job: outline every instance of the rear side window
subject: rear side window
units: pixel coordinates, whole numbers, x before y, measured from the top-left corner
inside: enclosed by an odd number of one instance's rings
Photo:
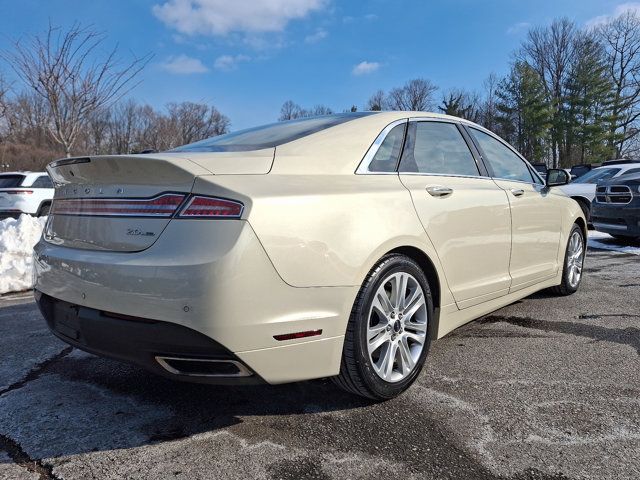
[[[400,167],[400,172],[415,172],[425,174],[459,175],[466,176],[478,176],[479,172],[472,154],[469,148],[457,127],[453,123],[435,122],[417,122],[411,125],[407,138],[407,143]]]
[[[34,182],[32,185],[33,188],[53,188],[53,185],[51,180],[49,176],[45,175],[41,176],[39,176]]]
[[[0,188],[13,188],[20,187],[25,176],[21,175],[0,175]]]
[[[495,178],[534,183],[532,175],[526,163],[508,147],[490,135],[474,128],[470,128],[472,135],[479,144],[484,155],[484,159],[492,167]]]
[[[313,117],[270,124],[214,137],[173,149],[174,152],[215,152],[256,150],[275,147],[301,138],[361,117],[375,114],[375,112],[357,112]]]
[[[398,160],[401,152],[405,134],[406,123],[394,127],[386,136],[369,165],[368,171],[373,172],[395,172]]]

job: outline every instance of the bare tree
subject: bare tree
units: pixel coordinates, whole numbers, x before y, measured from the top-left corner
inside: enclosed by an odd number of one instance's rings
[[[391,90],[387,101],[388,108],[392,110],[417,111],[433,110],[435,107],[434,93],[439,89],[430,80],[424,79],[415,79],[408,82],[402,87]]]
[[[499,82],[498,76],[493,72],[483,81],[484,96],[481,108],[480,123],[486,128],[493,130],[496,128],[497,124],[496,120],[497,114],[497,98],[496,93]]]
[[[333,110],[327,106],[319,104],[311,109],[306,109],[288,99],[282,106],[278,120],[283,121],[291,120],[308,117],[327,115],[333,114]]]
[[[285,121],[299,118],[302,116],[303,110],[299,105],[295,103],[291,100],[287,100],[281,107],[280,115],[278,119],[280,121]]]
[[[14,42],[14,51],[1,53],[22,80],[47,101],[51,116],[49,130],[52,136],[64,149],[66,155],[70,156],[75,143],[85,122],[90,114],[100,108],[110,106],[137,85],[135,78],[150,60],[150,54],[122,65],[118,60],[117,47],[113,49],[101,60],[94,59],[102,49],[105,35],[75,23],[70,29],[64,30],[50,25],[44,36],[34,36],[28,41],[21,40]]]
[[[384,109],[386,102],[385,94],[383,90],[379,90],[373,94],[369,99],[365,109],[372,111],[380,111]]]
[[[481,103],[479,94],[475,92],[469,92],[462,89],[453,89],[443,96],[442,104],[437,108],[442,112],[448,115],[456,116],[462,118],[475,122],[479,122],[481,111]]]
[[[595,32],[604,46],[609,75],[614,87],[611,132],[611,142],[615,144],[617,156],[628,154],[627,150],[636,150],[637,142],[628,142],[640,132],[637,124],[640,117],[640,17],[632,11],[628,11],[600,27]]]
[[[566,18],[555,20],[549,27],[540,27],[530,30],[519,56],[521,60],[532,66],[542,80],[548,98],[551,105],[553,118],[551,132],[553,166],[557,167],[563,150],[562,126],[564,115],[564,106],[565,91],[576,51],[578,31],[574,23]]]
[[[183,145],[207,138],[227,133],[230,124],[229,119],[218,111],[215,107],[200,103],[188,102],[172,103],[167,105],[170,127],[174,130],[175,142],[174,146]]]

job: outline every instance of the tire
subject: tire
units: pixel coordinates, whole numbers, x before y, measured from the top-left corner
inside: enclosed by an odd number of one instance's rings
[[[396,397],[409,387],[418,376],[425,362],[432,338],[431,322],[434,318],[434,309],[430,286],[424,273],[414,260],[402,254],[388,254],[370,271],[357,296],[347,326],[339,375],[332,379],[339,387],[351,393],[379,401]],[[379,349],[370,351],[370,346],[381,342]],[[404,295],[394,295],[394,284],[398,291],[405,291]],[[418,286],[423,293],[420,299]]]
[[[50,211],[51,204],[49,203],[45,203],[41,205],[37,213],[37,217],[48,216]]]
[[[584,215],[587,222],[588,223],[590,223],[590,206],[586,201],[582,200],[576,200],[580,207]]]
[[[571,295],[577,291],[580,285],[581,280],[586,249],[584,233],[578,224],[574,224],[571,230],[565,251],[561,284],[551,289],[554,294],[561,296]],[[572,242],[579,237],[580,246],[580,253],[579,258],[576,258],[577,253],[572,253],[574,247]],[[577,281],[573,275],[577,273]]]

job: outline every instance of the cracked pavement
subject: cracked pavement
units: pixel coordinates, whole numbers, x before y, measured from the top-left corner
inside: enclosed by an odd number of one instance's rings
[[[0,479],[166,478],[365,479],[374,477],[472,479],[617,479],[640,478],[640,287],[640,256],[590,250],[582,289],[572,297],[556,298],[541,292],[467,325],[433,344],[426,368],[412,389],[397,399],[376,405],[337,390],[328,379],[281,386],[224,387],[175,383],[130,366],[71,349],[51,335],[29,295],[0,298]]]

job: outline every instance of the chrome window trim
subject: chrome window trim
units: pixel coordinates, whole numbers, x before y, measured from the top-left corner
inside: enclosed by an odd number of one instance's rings
[[[493,180],[492,177],[481,175],[470,175],[450,174],[434,173],[412,172],[398,172],[399,175],[424,176],[446,177],[461,178],[478,179]]]
[[[370,164],[384,141],[391,130],[397,126],[408,123],[408,119],[404,118],[393,122],[386,126],[376,138],[361,161],[355,172],[356,174],[379,175],[397,175],[398,171],[388,172],[378,172],[370,171],[369,168]]]

